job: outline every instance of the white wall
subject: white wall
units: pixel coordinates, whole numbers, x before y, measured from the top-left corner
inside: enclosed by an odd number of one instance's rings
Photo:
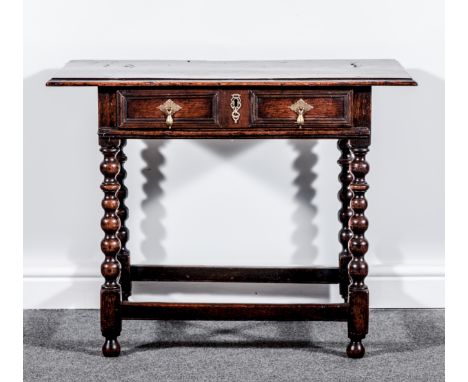
[[[96,88],[45,88],[46,79],[69,59],[284,59],[327,58],[397,58],[419,82],[418,88],[375,88],[373,95],[373,141],[368,158],[371,165],[368,215],[371,225],[367,235],[371,246],[367,257],[370,267],[371,304],[375,307],[439,307],[444,305],[444,123],[443,0],[341,1],[184,1],[173,2],[108,0],[96,1],[25,0],[24,83],[24,207],[24,307],[32,308],[98,307],[101,255],[100,250],[100,155],[97,145],[97,105]],[[337,152],[334,141],[246,140],[242,141],[137,141],[128,143],[128,178],[131,238],[129,242],[133,263],[271,265],[336,264],[338,249]],[[159,284],[150,286],[160,299],[179,301],[286,301],[337,300],[337,287]],[[136,285],[141,300],[150,289]]]

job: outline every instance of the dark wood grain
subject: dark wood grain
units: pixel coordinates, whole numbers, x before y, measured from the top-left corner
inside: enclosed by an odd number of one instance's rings
[[[371,140],[371,86],[415,86],[415,82],[396,60],[333,60],[212,62],[206,61],[87,61],[72,61],[47,82],[47,86],[98,86],[98,136],[104,159],[101,165],[104,215],[100,223],[105,235],[100,245],[105,258],[101,268],[105,281],[101,289],[101,331],[106,340],[102,349],[104,356],[118,356],[120,351],[119,337],[122,319],[229,320],[318,320],[347,321],[349,342],[346,354],[351,358],[361,358],[365,352],[362,341],[368,333],[369,313],[369,292],[365,282],[368,271],[365,255],[369,246],[365,234],[368,224],[365,214],[367,203],[365,195],[368,188],[366,177],[369,167],[365,157]],[[307,139],[338,139],[341,190],[337,194],[341,204],[338,215],[341,225],[339,235],[340,250],[338,267],[328,268],[302,267],[235,267],[131,265],[128,247],[129,231],[126,225],[128,210],[125,204],[127,195],[124,145],[127,139],[275,139],[284,138]],[[328,284],[339,284],[340,292],[345,302],[341,304],[219,304],[140,302],[129,301],[133,281],[165,282],[169,281]],[[182,107],[173,117],[172,129],[165,122],[165,116],[158,107],[170,98]],[[304,126],[298,126],[297,114],[288,107],[301,98],[314,107],[304,115]],[[238,118],[233,118],[231,103],[234,94],[241,103]]]
[[[411,77],[396,60],[347,60],[297,60],[265,61],[167,61],[149,60],[145,61],[93,60],[71,61],[48,82],[48,86],[153,86],[179,86],[184,85],[210,87],[239,86],[335,86],[332,84],[356,86],[397,85],[416,85]]]
[[[174,114],[174,122],[172,129],[179,129],[187,126],[200,128],[213,127],[219,127],[218,120],[218,101],[219,91],[193,89],[195,90],[117,90],[117,114],[118,116],[117,127],[127,129],[162,129],[167,130],[166,119],[166,115],[158,108],[166,101],[170,99],[180,106],[181,110]]]
[[[298,129],[296,122],[297,118],[297,114],[289,107],[301,98],[314,108],[304,115],[305,122],[302,128],[314,128],[328,126],[352,126],[351,116],[352,104],[352,90],[297,90],[257,91],[253,90],[251,96],[252,121],[251,125],[255,127],[285,128],[286,127]]]
[[[122,138],[211,138],[215,139],[252,138],[327,138],[360,137],[369,135],[370,121],[366,116],[370,109],[369,88],[335,88],[300,89],[302,88],[286,89],[275,88],[269,91],[257,89],[244,90],[236,89],[221,89],[215,90],[195,88],[159,89],[133,88],[134,89],[99,88],[99,135],[108,137],[112,136]],[[173,100],[183,108],[174,115],[174,122],[171,130],[166,126],[164,114],[159,110],[159,106],[169,99]],[[314,107],[305,116],[305,124],[301,127],[296,124],[297,114],[290,109],[291,105],[301,98]],[[238,94],[242,101],[239,121],[235,122],[232,117],[231,98],[233,94]]]
[[[119,282],[120,270],[120,265],[117,259],[121,246],[118,234],[121,226],[118,214],[119,200],[117,194],[120,188],[120,185],[117,179],[120,169],[120,165],[117,156],[119,151],[120,141],[116,139],[108,139],[102,138],[99,141],[103,158],[100,168],[105,180],[101,183],[101,188],[104,193],[104,198],[102,201],[102,206],[104,210],[104,215],[101,220],[101,227],[104,232],[104,237],[101,242],[101,249],[105,256],[104,261],[101,266],[101,273],[105,280],[101,288],[100,300],[101,304],[100,315],[101,313],[101,330],[105,340],[102,350],[105,357],[114,357],[120,355],[120,345],[117,339],[121,331],[121,317],[120,313],[121,289]]]
[[[339,282],[340,278],[338,268],[295,268],[291,267],[287,268],[259,267],[220,267],[198,266],[162,266],[140,265],[131,267],[131,277],[133,281],[174,281],[207,282],[232,282],[255,283],[294,283],[317,284],[334,284]]]
[[[352,104],[353,126],[364,126],[370,128],[371,126],[371,87],[355,87],[353,90],[353,102]]]
[[[203,81],[197,80],[176,80],[130,79],[115,80],[95,79],[82,79],[52,78],[45,84],[48,86],[87,86],[110,87],[176,87],[183,86],[204,87],[208,88],[217,87],[234,87],[238,88],[263,87],[267,88],[270,87],[313,87],[360,86],[417,86],[417,82],[411,79],[402,78],[396,79],[342,79],[338,78],[322,79],[294,80],[263,80],[259,81],[251,80],[207,80]]]
[[[323,320],[346,321],[348,316],[349,304],[341,304],[216,304],[184,303],[134,302],[122,302],[122,315],[123,319],[131,320],[136,319],[140,320],[144,319],[159,320],[269,320],[288,321]]]
[[[347,353],[350,358],[362,358],[365,353],[365,349],[362,344],[362,340],[366,335],[368,331],[369,309],[369,292],[364,280],[368,273],[368,266],[365,260],[365,255],[368,249],[368,242],[365,236],[365,233],[368,227],[368,221],[365,215],[365,211],[367,207],[367,201],[365,195],[369,187],[365,178],[369,170],[369,165],[366,160],[366,155],[368,151],[369,143],[368,139],[361,140],[351,140],[351,149],[354,156],[350,166],[353,177],[350,187],[353,194],[351,201],[351,207],[353,214],[349,220],[349,227],[352,232],[348,245],[352,258],[349,264],[349,274],[351,281],[349,288],[349,295],[350,313],[348,321],[348,334],[350,342],[347,348]]]
[[[277,129],[263,128],[249,129],[245,128],[241,129],[219,129],[191,128],[179,129],[175,128],[171,129],[123,129],[101,128],[98,134],[103,137],[110,137],[134,139],[138,138],[147,139],[155,138],[156,139],[258,139],[262,138],[271,139],[284,139],[288,138],[309,139],[316,139],[321,138],[326,139],[349,138],[357,138],[370,135],[370,129],[366,127],[357,127],[353,128],[313,128]]]

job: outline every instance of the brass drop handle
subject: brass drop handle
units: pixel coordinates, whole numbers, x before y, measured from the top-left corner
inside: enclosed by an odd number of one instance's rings
[[[302,99],[299,99],[299,100],[292,104],[289,108],[297,114],[297,118],[296,122],[300,129],[304,125],[305,121],[304,116],[304,114],[313,109],[313,106],[312,106],[307,103]]]
[[[166,125],[170,130],[172,126],[174,121],[173,116],[175,113],[182,109],[182,107],[170,99],[169,99],[159,106],[159,108],[166,116]]]
[[[304,109],[303,108],[299,108],[297,112],[298,114],[296,123],[301,127],[302,127],[305,121],[304,120],[304,115],[303,117],[304,111]]]
[[[170,130],[171,126],[172,128],[173,120],[172,113],[172,109],[168,109],[167,111],[166,124]]]

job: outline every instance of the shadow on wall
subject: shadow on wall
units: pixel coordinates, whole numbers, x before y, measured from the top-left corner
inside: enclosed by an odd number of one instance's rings
[[[146,263],[151,264],[156,264],[166,259],[167,255],[163,242],[166,237],[166,230],[163,223],[166,212],[165,208],[162,202],[164,198],[164,193],[161,183],[165,181],[165,176],[162,172],[162,166],[165,164],[166,160],[161,151],[168,142],[163,140],[144,140],[144,148],[141,154],[144,167],[142,170],[145,182],[143,186],[144,195],[144,199],[141,205],[143,211],[144,217],[141,223],[141,229],[144,237],[141,243],[141,250]],[[241,141],[234,142],[231,140],[196,140],[196,143],[205,148],[211,150],[224,159],[228,159],[243,152],[257,144],[259,140]],[[182,189],[184,184],[189,184],[193,177],[198,177],[212,169],[208,167],[200,167],[195,171],[187,171],[179,187]]]
[[[318,175],[313,171],[319,159],[314,149],[317,144],[316,140],[290,140],[289,143],[297,154],[293,167],[296,173],[293,183],[297,190],[294,197],[296,208],[292,218],[294,229],[291,239],[295,248],[294,252],[291,257],[291,263],[296,264],[310,265],[317,256],[319,250],[314,243],[314,239],[317,235],[318,229],[313,220],[317,213],[315,202],[316,191],[312,186]],[[141,155],[145,166],[142,171],[145,180],[144,189],[145,198],[141,205],[145,216],[141,225],[144,238],[141,249],[145,259],[152,263],[157,263],[166,258],[166,252],[162,243],[166,235],[165,229],[162,223],[165,215],[165,209],[161,201],[163,197],[163,191],[161,185],[165,178],[161,170],[166,160],[160,151],[166,142],[159,140],[146,140],[144,149]],[[262,140],[240,140],[236,141],[220,140],[197,140],[196,143],[207,149],[212,151],[224,159],[228,159],[234,156],[239,155],[259,144]],[[189,176],[198,176],[210,168],[202,168],[199,173],[191,172]],[[190,179],[184,178],[184,183],[189,183]],[[246,166],[243,170],[248,171],[251,167]]]
[[[161,152],[161,148],[165,145],[166,141],[160,140],[144,140],[145,146],[141,153],[145,166],[142,171],[145,181],[143,188],[145,198],[141,203],[142,210],[145,215],[141,223],[141,228],[144,238],[141,244],[141,250],[144,257],[151,263],[157,264],[166,258],[166,252],[162,243],[166,235],[166,231],[162,222],[166,212],[164,207],[161,202],[163,194],[161,184],[165,177],[161,170],[161,166],[165,163],[165,159]]]
[[[97,145],[96,127],[97,119],[96,88],[46,88],[45,83],[54,71],[43,71],[25,79],[24,86],[24,234],[25,266],[33,270],[37,266],[47,269],[63,263],[63,258],[74,267],[76,275],[98,275],[102,257],[98,249],[102,234],[99,229],[101,192],[99,188],[101,176],[98,170],[101,157]],[[372,269],[372,263],[399,264],[411,255],[408,250],[440,245],[443,249],[444,233],[443,171],[444,161],[444,85],[441,79],[420,70],[409,70],[421,86],[414,88],[387,88],[374,90],[373,143],[368,157],[371,165],[368,215],[370,220],[370,251],[367,257]],[[313,169],[317,162],[316,148],[319,144],[313,141],[289,141],[297,155],[293,165],[297,173],[294,183],[297,189],[295,197],[298,206],[307,205],[306,209],[297,210],[292,218],[295,224],[292,240],[296,248],[292,256],[294,263],[310,264],[319,252],[312,242],[318,231],[313,221],[318,209],[314,204],[316,174]],[[165,161],[160,152],[164,142],[147,140],[143,152],[131,146],[127,149],[129,158],[142,155],[146,168],[143,172],[146,182],[143,189],[147,198],[141,203],[146,216],[140,225],[145,237],[142,243],[129,242],[130,251],[142,249],[146,258],[164,259],[166,255],[162,242],[165,236],[164,226],[161,220],[165,214],[160,183],[164,176],[158,168]],[[261,141],[236,141],[224,146],[222,141],[199,141],[193,142],[222,156],[231,156],[253,148]],[[338,176],[337,150],[324,152],[321,161],[332,161]],[[59,292],[52,300],[62,301],[65,296],[73,297],[73,288]],[[331,211],[321,223],[336,225],[336,211]],[[127,167],[129,172],[142,170],[129,161]],[[333,244],[339,253],[338,241],[334,240]],[[154,214],[159,215],[159,219],[148,218]],[[339,190],[337,183],[334,194]]]
[[[314,171],[318,161],[318,157],[314,149],[317,145],[317,141],[313,140],[289,140],[290,144],[297,153],[293,166],[297,174],[293,182],[297,190],[294,199],[296,206],[293,216],[294,228],[292,239],[295,249],[292,255],[292,263],[308,265],[313,264],[318,254],[318,247],[313,243],[318,233],[318,228],[314,223],[314,219],[317,214],[317,206],[314,204],[316,192],[314,185],[317,175]]]
[[[373,135],[371,149],[368,157],[371,165],[371,169],[368,178],[370,184],[368,216],[370,216],[370,227],[367,235],[371,238],[370,261],[374,255],[382,264],[401,264],[407,256],[418,257],[422,261],[434,261],[425,257],[427,251],[439,252],[443,257],[444,245],[444,81],[423,71],[415,69],[409,71],[418,83],[419,87],[409,88],[387,88],[374,90],[373,105]]]
[[[297,190],[294,196],[296,208],[292,217],[294,228],[291,239],[295,248],[290,261],[295,264],[311,265],[316,257],[318,250],[314,243],[314,239],[317,235],[317,228],[313,221],[318,209],[313,203],[316,191],[313,187],[313,183],[317,176],[314,169],[318,161],[318,155],[313,151],[318,142],[314,140],[289,140],[290,145],[297,154],[293,167],[297,174],[293,182]],[[143,172],[145,179],[144,189],[145,193],[145,198],[142,204],[145,217],[142,223],[144,238],[142,245],[142,251],[146,262],[155,264],[166,258],[166,252],[162,244],[165,237],[165,230],[162,221],[165,215],[165,211],[161,201],[164,195],[160,183],[165,179],[160,167],[165,163],[165,159],[161,152],[164,142],[156,140],[147,140],[142,155],[145,166]],[[156,293],[168,295],[175,293],[184,293],[207,294],[216,293],[226,295],[249,295],[254,291],[264,296],[272,296],[285,297],[292,296],[305,298],[310,297],[327,299],[329,295],[329,287],[325,285],[307,286],[288,286],[280,285],[264,287],[258,285],[206,284],[202,283],[178,284],[171,283],[145,284],[138,283],[133,290],[138,294],[149,294]],[[224,160],[228,160],[249,150],[260,144],[263,140],[196,140],[195,143],[214,153]],[[253,171],[253,176],[260,181],[271,182],[268,176],[258,177],[258,171],[247,166],[242,170]],[[187,173],[187,176],[199,176],[211,168],[201,168],[199,172]],[[183,183],[190,183],[190,179],[184,178]]]
[[[418,87],[410,88],[378,88],[374,90],[373,103],[373,135],[371,149],[368,156],[371,168],[368,178],[371,187],[368,193],[369,205],[368,212],[370,227],[366,234],[370,241],[370,247],[367,259],[370,265],[369,271],[372,276],[372,263],[385,264],[386,274],[393,275],[396,266],[410,262],[430,265],[443,263],[445,238],[444,203],[444,80],[416,68],[407,70],[418,83]],[[404,301],[406,306],[420,307],[421,303],[408,295],[401,283],[393,283],[391,293],[394,299]]]

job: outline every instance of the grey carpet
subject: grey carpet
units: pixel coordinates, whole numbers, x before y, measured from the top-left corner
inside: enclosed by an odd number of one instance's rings
[[[350,360],[345,357],[346,337],[346,323],[320,322],[275,322],[123,321],[122,354],[118,359],[106,359],[99,354],[102,341],[99,329],[98,310],[24,310],[24,380],[64,382],[83,381],[242,381],[321,381],[350,381],[435,382],[444,380],[444,310],[417,310],[373,310],[371,314],[370,333],[365,342],[367,354],[362,360]]]

